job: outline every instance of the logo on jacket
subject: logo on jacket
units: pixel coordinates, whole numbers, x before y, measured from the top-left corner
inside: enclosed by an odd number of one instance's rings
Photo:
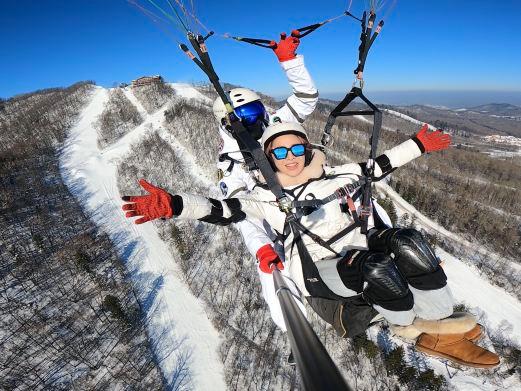
[[[228,188],[225,182],[220,182],[220,188],[223,195],[223,196],[227,197],[226,196],[228,192]]]

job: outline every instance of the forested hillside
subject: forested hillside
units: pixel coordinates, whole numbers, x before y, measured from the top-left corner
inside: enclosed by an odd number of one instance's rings
[[[93,85],[87,82],[64,88],[39,91],[5,101],[0,109],[0,272],[0,390],[74,389],[160,389],[163,381],[149,346],[147,331],[140,307],[126,278],[126,272],[110,241],[83,212],[79,203],[63,184],[58,165],[60,149],[69,129],[90,97]]]

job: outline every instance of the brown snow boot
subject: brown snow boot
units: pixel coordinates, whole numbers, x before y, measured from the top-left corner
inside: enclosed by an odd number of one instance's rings
[[[479,324],[476,324],[472,329],[464,333],[464,338],[472,342],[475,342],[480,339],[483,333],[483,326]]]
[[[393,334],[407,341],[413,342],[423,333],[427,333],[432,335],[439,334],[457,334],[464,333],[467,340],[475,341],[481,334],[480,328],[476,328],[477,323],[475,317],[469,313],[461,312],[456,312],[447,318],[436,320],[428,320],[417,317],[411,325],[401,326],[391,324],[390,327]]]
[[[465,334],[431,334],[423,333],[418,339],[416,343],[416,348],[423,353],[433,356],[447,359],[459,364],[479,368],[491,368],[499,365],[499,358],[496,354],[489,351],[476,345],[472,342],[465,338]]]

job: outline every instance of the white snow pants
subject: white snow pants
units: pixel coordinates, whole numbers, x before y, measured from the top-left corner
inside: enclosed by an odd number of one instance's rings
[[[420,290],[409,285],[409,288],[412,293],[414,300],[414,304],[413,308],[407,311],[393,311],[385,309],[378,305],[374,305],[375,309],[386,318],[387,321],[395,325],[404,326],[410,325],[416,317],[428,320],[436,320],[443,319],[451,315],[453,311],[454,300],[450,289],[448,285],[438,289],[432,290]]]

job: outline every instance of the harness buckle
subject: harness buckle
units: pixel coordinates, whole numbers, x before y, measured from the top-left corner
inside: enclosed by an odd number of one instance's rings
[[[364,85],[363,72],[358,72],[353,82],[352,87],[357,87],[357,84],[361,91],[364,87]]]
[[[285,196],[277,200],[277,203],[280,211],[287,213],[291,212],[291,211],[293,207],[293,202],[289,197]]]

